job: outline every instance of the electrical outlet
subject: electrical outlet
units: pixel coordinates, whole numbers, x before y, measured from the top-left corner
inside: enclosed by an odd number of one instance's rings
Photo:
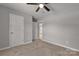
[[[72,51],[70,49],[66,48],[63,50],[68,51]]]
[[[65,41],[65,44],[69,44],[69,41]]]

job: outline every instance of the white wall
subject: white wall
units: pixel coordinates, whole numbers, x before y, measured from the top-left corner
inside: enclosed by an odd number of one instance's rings
[[[36,39],[38,39],[38,22],[33,22],[32,24],[33,28],[32,26],[33,32],[32,34],[33,36],[34,41]]]
[[[0,6],[0,48],[8,47],[9,45],[9,18],[8,20],[9,16],[7,11],[6,13],[6,9]]]
[[[24,17],[24,26],[25,30],[24,28],[25,31],[24,34],[25,32],[24,37],[25,35],[24,42],[26,43],[30,41],[32,41],[32,16],[30,16],[24,13],[11,9],[8,8],[3,6],[0,6],[0,49],[3,48],[9,47],[9,14],[12,13],[18,15],[20,15]]]
[[[43,35],[44,35],[44,39],[42,40],[45,40],[56,43],[66,46],[71,48],[78,49],[79,51],[79,12],[78,8],[79,10],[78,6],[79,8],[79,4],[75,5],[77,4],[56,4],[58,5],[54,5],[56,10],[56,14],[52,14],[47,16],[44,18],[43,18],[41,22],[44,22],[44,26],[43,31],[44,32]],[[59,5],[60,8],[58,8]]]

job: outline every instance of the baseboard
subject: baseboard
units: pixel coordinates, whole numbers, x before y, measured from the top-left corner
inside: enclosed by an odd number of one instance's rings
[[[6,48],[1,48],[0,51],[3,50],[11,48],[12,47],[4,47]]]
[[[13,47],[4,47],[6,48],[1,48],[0,50],[5,50]],[[22,45],[28,44],[32,42],[33,41],[31,41],[21,44]],[[19,46],[20,46],[20,45],[19,44]],[[16,46],[15,45],[15,47],[16,47]]]
[[[32,43],[32,41],[28,41],[30,42],[23,43],[23,45],[26,44]]]
[[[75,51],[79,52],[79,50],[74,48],[69,47],[58,43],[53,42],[46,40],[42,39],[42,41],[44,41],[48,43],[52,44],[63,47],[69,49],[73,51]]]
[[[29,42],[25,42],[19,45],[15,46],[15,47],[28,44],[33,42],[31,41],[27,41]],[[12,48],[12,47],[11,46],[11,48]]]

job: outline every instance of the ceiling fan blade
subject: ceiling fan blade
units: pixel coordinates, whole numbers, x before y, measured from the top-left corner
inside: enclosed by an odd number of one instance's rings
[[[47,11],[51,11],[50,10],[48,7],[44,6],[44,7]]]
[[[40,5],[37,3],[27,3],[25,4],[32,5]]]
[[[39,11],[40,7],[38,7],[36,11],[37,13]]]
[[[48,3],[43,3],[46,4],[50,4]]]

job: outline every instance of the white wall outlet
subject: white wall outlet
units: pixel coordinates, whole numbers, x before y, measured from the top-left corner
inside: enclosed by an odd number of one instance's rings
[[[65,41],[65,44],[69,44],[69,41]]]

